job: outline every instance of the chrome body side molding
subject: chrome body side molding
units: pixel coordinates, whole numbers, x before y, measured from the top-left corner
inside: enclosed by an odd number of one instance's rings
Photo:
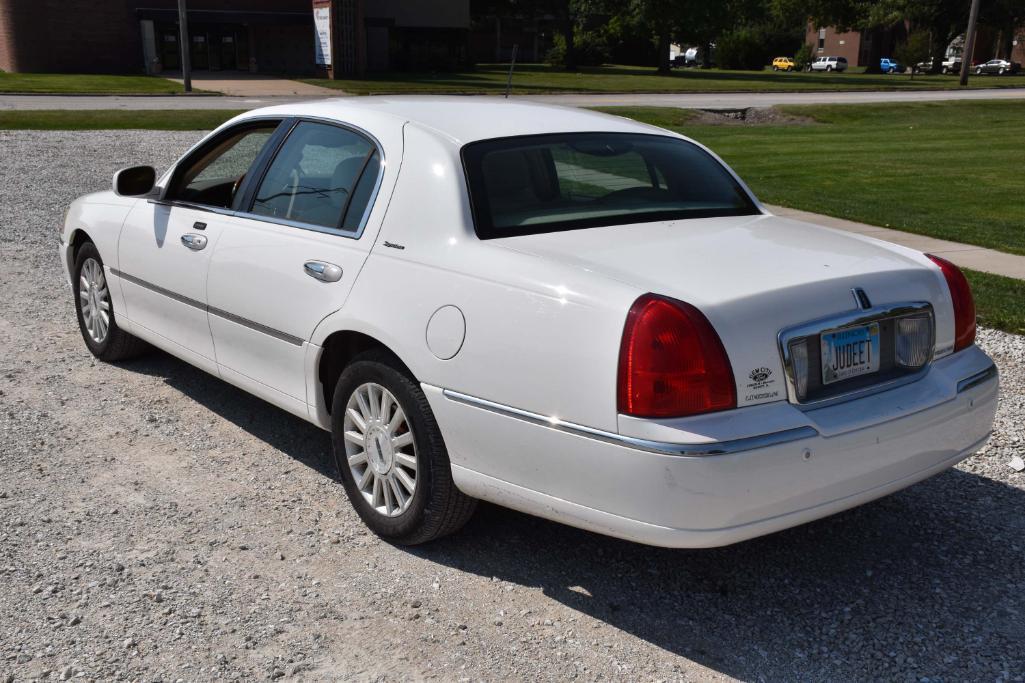
[[[262,324],[214,307],[210,307],[203,303],[151,283],[119,270],[112,268],[110,270],[112,274],[131,283],[185,304],[207,312],[207,313],[244,326],[296,346],[302,346],[305,340],[301,338],[269,327]]]
[[[664,455],[695,457],[733,454],[792,442],[819,436],[819,432],[809,425],[761,435],[733,440],[702,443],[677,443],[656,441],[626,436],[577,424],[515,408],[444,388],[442,394],[450,400],[543,427],[632,449]]]

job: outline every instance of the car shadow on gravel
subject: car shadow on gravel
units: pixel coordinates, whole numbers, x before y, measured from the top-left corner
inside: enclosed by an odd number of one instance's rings
[[[161,351],[156,351],[141,359],[123,364],[124,370],[157,377],[192,400],[300,463],[331,479],[337,479],[337,469],[331,454],[330,435],[313,425],[191,365]]]
[[[1025,491],[960,470],[952,470],[880,501],[813,523],[729,547],[700,550],[671,550],[632,544],[483,503],[464,531],[425,546],[403,549],[424,561],[542,591],[545,596],[597,621],[545,624],[546,614],[522,613],[514,594],[495,594],[510,623],[536,622],[549,636],[571,637],[617,658],[618,647],[608,634],[608,626],[732,677],[749,680],[814,679],[844,680],[893,679],[991,680],[1025,669],[1025,592],[1021,588],[1025,549]],[[124,366],[128,370],[159,377],[183,394],[300,463],[336,480],[328,433],[172,357],[159,353]]]
[[[968,680],[999,679],[1002,672],[1022,672],[1025,657],[1020,644],[1025,635],[1025,592],[1013,584],[1021,580],[1024,492],[987,478],[954,469],[896,495],[830,518],[730,547],[701,550],[667,550],[623,542],[495,507],[484,505],[464,532],[411,552],[425,559],[480,575],[540,589],[547,596],[608,625],[725,674],[745,680],[818,680],[921,679]],[[572,637],[604,648],[601,628],[563,624],[576,629]]]

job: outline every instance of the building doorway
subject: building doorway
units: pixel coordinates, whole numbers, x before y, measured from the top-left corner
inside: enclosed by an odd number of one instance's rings
[[[250,61],[249,46],[249,28],[241,24],[189,24],[191,69],[199,71],[223,71],[248,70]],[[178,24],[161,23],[157,29],[162,69],[170,71],[181,70]]]

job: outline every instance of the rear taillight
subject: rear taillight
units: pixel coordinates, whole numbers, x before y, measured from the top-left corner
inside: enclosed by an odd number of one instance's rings
[[[946,281],[952,299],[955,322],[955,329],[954,352],[958,351],[968,347],[974,343],[976,332],[976,313],[974,301],[968,281],[958,267],[946,259],[930,254],[925,255],[940,268]]]
[[[702,313],[687,303],[646,293],[634,303],[628,314],[621,345],[618,380],[618,409],[620,413],[638,417],[655,418],[679,417],[727,409],[736,407],[736,393],[732,369],[720,338]]]

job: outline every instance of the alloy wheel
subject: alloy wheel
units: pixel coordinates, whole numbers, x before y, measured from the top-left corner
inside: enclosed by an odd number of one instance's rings
[[[343,422],[344,438],[347,463],[358,491],[378,513],[387,517],[397,517],[409,508],[417,487],[418,464],[415,442],[410,423],[401,406],[390,391],[379,384],[370,382],[358,386],[349,397]]]
[[[109,332],[111,303],[109,292],[101,264],[93,258],[88,258],[83,263],[80,271],[79,288],[79,298],[80,308],[85,329],[90,338],[98,344],[103,344]]]

